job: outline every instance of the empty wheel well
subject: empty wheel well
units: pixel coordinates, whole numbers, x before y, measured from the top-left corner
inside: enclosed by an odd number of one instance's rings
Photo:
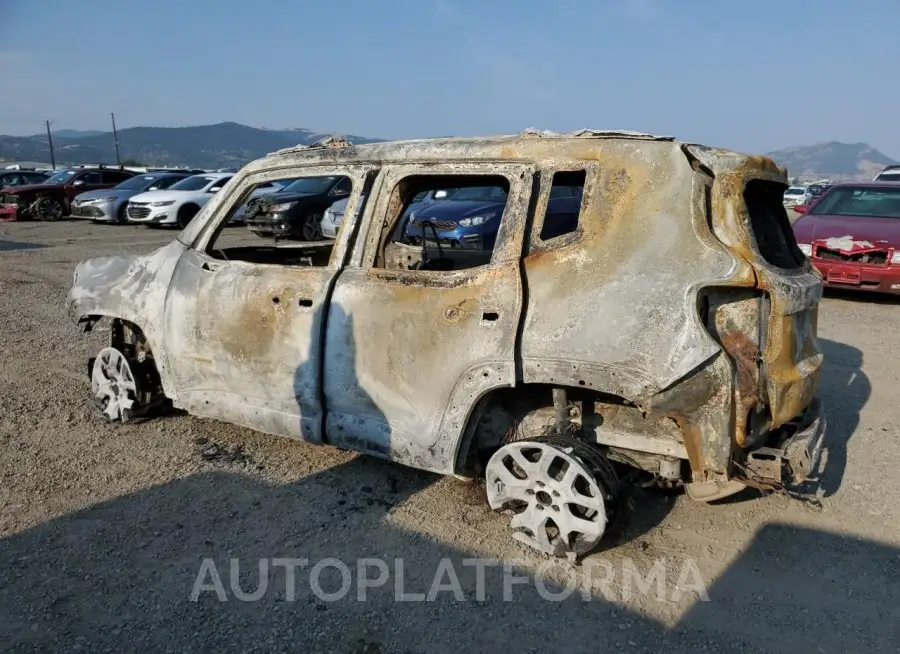
[[[541,435],[555,424],[555,415],[552,392],[557,386],[546,384],[528,384],[512,388],[502,388],[492,391],[481,398],[469,416],[457,453],[455,466],[456,474],[467,477],[479,477],[483,475],[484,466],[492,454],[501,446],[512,441],[534,438]],[[561,387],[566,389],[571,419],[580,419],[581,407],[601,405],[611,407],[629,407],[635,411],[640,411],[625,398],[579,387]]]

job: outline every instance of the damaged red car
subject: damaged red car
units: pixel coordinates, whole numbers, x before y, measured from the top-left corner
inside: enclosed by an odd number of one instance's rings
[[[0,220],[57,220],[69,214],[71,202],[76,195],[89,191],[111,188],[133,176],[134,172],[118,168],[100,168],[76,168],[60,170],[41,183],[7,188],[0,195]]]
[[[871,182],[841,184],[830,188],[810,210],[794,222],[793,227],[798,245],[820,273],[826,286],[900,294],[900,183]]]

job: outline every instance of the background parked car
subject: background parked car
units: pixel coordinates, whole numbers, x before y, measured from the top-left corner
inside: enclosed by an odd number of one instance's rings
[[[272,194],[279,192],[294,181],[294,177],[290,179],[280,180],[262,184],[256,187],[249,197],[247,202],[238,209],[232,217],[230,222],[235,223],[245,223],[248,215],[255,215],[259,210],[261,199]]]
[[[150,191],[136,195],[129,200],[126,211],[128,222],[154,225],[177,225],[183,228],[189,223],[211,197],[233,178],[231,173],[207,173],[186,177],[166,190]]]
[[[71,216],[88,219],[98,222],[116,222],[127,223],[126,208],[129,199],[143,192],[166,189],[189,176],[187,173],[156,172],[134,176],[111,189],[89,191],[76,196],[71,205]]]
[[[0,203],[6,207],[8,213],[15,212],[17,219],[36,218],[46,220],[55,220],[69,214],[71,201],[78,195],[86,191],[111,188],[134,176],[132,172],[121,169],[97,168],[77,168],[60,170],[40,183],[8,188],[4,190]]]
[[[792,224],[799,248],[812,262],[822,275],[825,285],[830,286],[900,294],[900,183],[869,182],[834,185],[802,216]]]
[[[349,197],[346,197],[333,203],[329,208],[325,210],[323,219],[321,223],[321,228],[322,236],[327,239],[335,239],[343,221]],[[360,195],[360,206],[364,206],[365,199],[366,195]]]
[[[44,183],[47,178],[43,173],[35,171],[15,170],[9,171],[0,171],[0,189]]]
[[[325,211],[336,201],[348,197],[352,188],[351,178],[340,176],[328,177],[306,177],[297,179],[277,193],[268,196],[259,205],[259,210],[255,215],[246,217],[246,223],[249,230],[262,237],[292,237],[314,242],[322,237],[321,224]]]
[[[493,251],[501,217],[507,200],[507,192],[499,186],[457,188],[444,199],[425,204],[411,215],[407,225],[405,241],[411,244],[421,244],[423,237],[428,243],[436,239],[444,247]],[[554,186],[550,195],[542,238],[547,239],[575,230],[582,197],[582,186]]]
[[[900,165],[889,165],[880,173],[876,176],[874,181],[893,182],[900,182]]]
[[[783,203],[785,207],[792,207],[799,204],[805,204],[807,193],[807,187],[803,186],[792,186],[785,190],[783,198]]]

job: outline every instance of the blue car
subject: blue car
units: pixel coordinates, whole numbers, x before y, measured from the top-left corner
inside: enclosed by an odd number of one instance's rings
[[[506,190],[498,186],[468,187],[452,190],[446,197],[439,200],[421,202],[410,212],[405,231],[405,242],[418,245],[425,239],[428,244],[436,240],[443,248],[477,250],[493,250],[507,198]],[[546,239],[573,231],[576,227],[582,196],[582,186],[554,186],[551,192],[541,237]]]

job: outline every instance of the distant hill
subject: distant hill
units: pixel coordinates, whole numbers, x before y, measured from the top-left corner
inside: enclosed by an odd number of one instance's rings
[[[210,168],[237,167],[275,150],[301,144],[309,144],[326,135],[302,128],[278,130],[252,127],[232,122],[189,127],[136,127],[119,130],[121,160],[157,166],[184,166]],[[887,165],[898,163],[865,143],[850,144],[837,142],[829,142],[816,145],[788,148],[769,153],[779,164],[787,167],[790,176],[807,180],[827,177],[837,180],[871,178]],[[57,164],[116,163],[112,132],[64,130],[53,132]],[[44,133],[26,137],[0,136],[0,161],[50,161],[49,148]],[[362,136],[346,135],[353,143],[370,143],[382,140]]]
[[[816,145],[788,148],[768,153],[777,163],[787,168],[789,176],[799,178],[803,181],[824,178],[829,178],[836,181],[860,179],[871,179],[886,166],[899,163],[866,143],[858,143],[850,144],[833,141]]]
[[[275,150],[301,144],[310,144],[326,135],[301,128],[282,130],[273,130],[251,127],[232,122],[211,125],[173,128],[169,127],[137,127],[122,129],[118,132],[121,158],[155,166],[184,166],[214,168],[241,166],[250,161]],[[103,163],[116,163],[112,132],[79,132],[72,130],[61,130],[54,133],[54,149],[57,164]],[[24,137],[0,136],[0,161],[13,161],[24,160],[49,161],[50,157],[46,134]],[[370,143],[381,140],[352,135],[345,135],[353,143]]]
[[[75,138],[101,135],[105,133],[103,130],[84,130],[63,129],[56,131],[52,131],[52,135],[55,137],[68,138]],[[45,134],[38,134],[34,137],[40,138],[44,138]]]

